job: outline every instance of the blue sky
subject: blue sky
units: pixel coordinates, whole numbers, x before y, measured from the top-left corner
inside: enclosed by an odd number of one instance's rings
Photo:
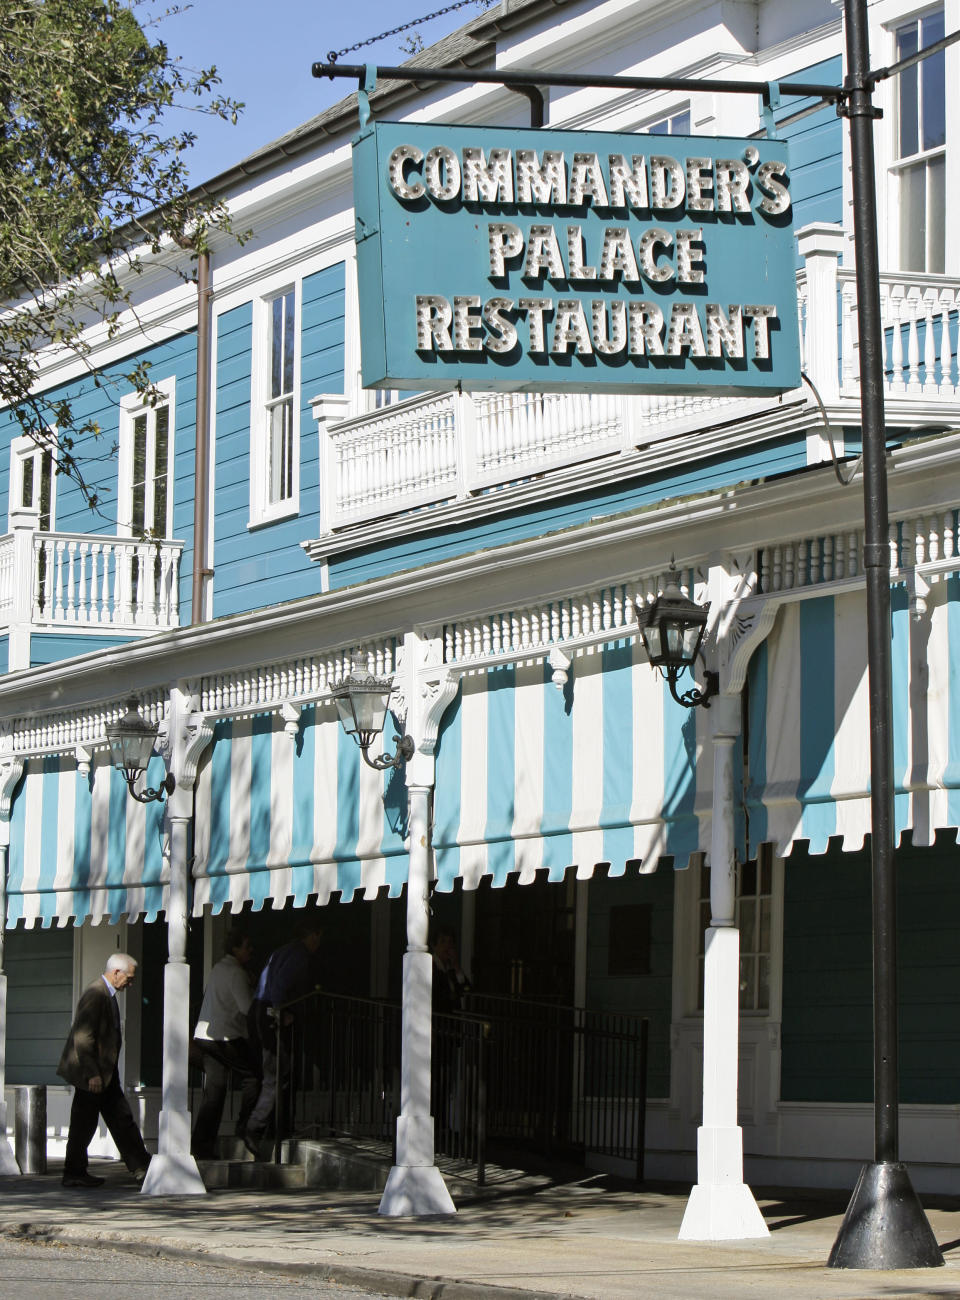
[[[187,158],[192,182],[199,183],[315,115],[357,87],[349,80],[313,79],[310,66],[327,55],[446,6],[445,0],[294,0],[194,0],[189,10],[163,18],[156,30],[174,56],[179,55],[188,68],[216,66],[222,80],[221,91],[247,105],[236,127],[193,112],[188,123],[199,139]],[[404,37],[396,36],[342,57],[344,62],[400,63],[409,56],[400,46]],[[472,2],[468,7],[417,27],[426,45],[480,14],[483,7]]]

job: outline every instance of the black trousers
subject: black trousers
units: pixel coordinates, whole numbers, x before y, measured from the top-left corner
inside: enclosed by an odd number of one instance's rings
[[[71,1111],[64,1167],[64,1177],[80,1177],[87,1171],[87,1149],[96,1131],[99,1117],[102,1116],[123,1160],[131,1172],[146,1169],[151,1158],[121,1087],[119,1075],[116,1070],[101,1093],[94,1093],[80,1087],[75,1088]]]
[[[192,1133],[192,1151],[195,1156],[213,1157],[231,1074],[237,1074],[241,1087],[241,1102],[237,1125],[238,1136],[245,1131],[247,1119],[257,1099],[260,1085],[259,1070],[254,1062],[250,1046],[246,1039],[219,1041],[193,1039],[193,1046],[201,1053],[204,1076],[202,1095]]]

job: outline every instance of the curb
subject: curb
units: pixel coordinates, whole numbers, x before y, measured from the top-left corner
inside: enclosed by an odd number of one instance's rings
[[[125,1236],[103,1231],[91,1232],[55,1224],[23,1222],[0,1226],[0,1238],[59,1245],[106,1249],[147,1258],[185,1259],[299,1277],[310,1277],[331,1283],[379,1291],[386,1295],[425,1300],[569,1300],[562,1293],[505,1286],[438,1276],[423,1277],[371,1267],[348,1264],[315,1264],[285,1263],[269,1258],[237,1258],[224,1252],[159,1240],[131,1240]]]

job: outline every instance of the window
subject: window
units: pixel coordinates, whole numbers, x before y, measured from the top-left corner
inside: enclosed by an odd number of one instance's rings
[[[160,394],[154,403],[137,396],[124,399],[121,426],[119,513],[118,526],[123,534],[135,537],[169,538],[172,534],[172,494],[170,490],[171,471],[173,394],[171,381],[155,385]]]
[[[899,224],[899,262],[901,270],[943,273],[945,266],[946,158],[945,58],[942,50],[901,73],[897,80],[897,96],[895,162],[892,169],[895,181]],[[939,9],[895,29],[896,61],[904,59],[944,37],[944,13]]]
[[[41,447],[30,437],[24,436],[13,440],[11,447],[11,466],[10,509],[24,509],[35,511],[38,517],[37,527],[41,531],[50,531],[54,525],[55,486],[54,461],[52,452]],[[53,440],[56,436],[52,430],[47,432]]]
[[[691,130],[691,117],[689,107],[659,119],[645,126],[643,130],[649,134],[670,135],[689,135]]]
[[[771,1006],[771,957],[773,938],[773,862],[772,845],[760,845],[756,859],[738,865],[736,887],[736,923],[740,932],[740,1011],[767,1014]],[[701,865],[698,917],[699,933],[698,980],[698,1010],[703,1010],[705,934],[711,920],[710,895],[710,867]]]
[[[259,336],[261,359],[255,379],[255,416],[253,433],[251,487],[251,523],[265,522],[295,513],[298,509],[299,473],[299,445],[295,406],[297,355],[297,288],[289,288],[261,303]]]

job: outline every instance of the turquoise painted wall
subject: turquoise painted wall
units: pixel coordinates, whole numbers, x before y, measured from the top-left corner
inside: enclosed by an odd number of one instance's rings
[[[78,633],[69,635],[45,634],[36,634],[31,637],[30,650],[30,667],[37,667],[55,663],[61,660],[86,653],[131,643],[132,638],[116,636],[88,635]]]
[[[794,212],[794,230],[814,222],[842,223],[842,156],[843,124],[832,106],[826,105],[798,120],[781,125],[785,119],[812,106],[815,101],[786,97],[774,114],[780,135],[790,143],[790,183]],[[786,81],[806,81],[832,85],[842,85],[842,60],[840,55],[790,74]]]
[[[483,521],[414,536],[391,543],[351,553],[329,562],[330,586],[335,589],[419,567],[426,564],[553,533],[603,517],[609,517],[678,497],[691,495],[748,480],[792,472],[806,466],[805,438],[791,436],[726,456],[711,457],[667,473],[649,476],[589,493],[562,498],[553,504],[488,517]]]
[[[605,877],[598,872],[589,883],[586,981],[586,1005],[590,1010],[645,1016],[649,1021],[648,1096],[668,1097],[670,1093],[670,1031],[672,1000],[673,923],[675,872],[666,866],[652,874],[643,876],[635,872],[619,878]],[[650,972],[643,975],[619,976],[609,974],[610,911],[614,907],[648,903],[650,907]]]
[[[870,867],[868,853],[844,854],[834,850],[818,858],[797,851],[786,861],[785,880],[781,1097],[786,1101],[871,1102],[873,1085]],[[900,1032],[900,1090],[903,1103],[956,1104],[960,1099],[960,951],[956,939],[956,916],[960,907],[960,877],[957,845],[943,843],[927,849],[907,845],[897,851]]]
[[[214,550],[214,616],[223,616],[316,594],[320,591],[320,567],[306,557],[299,543],[317,537],[320,524],[319,437],[309,402],[320,393],[342,393],[344,385],[345,274],[342,262],[304,279],[301,310],[300,509],[297,516],[250,529],[250,453],[251,381],[253,361],[253,303],[245,304],[218,318],[216,389],[216,448]]]
[[[6,1085],[29,1084],[64,1085],[56,1070],[72,1019],[73,927],[12,931],[5,935],[4,964],[8,979],[7,1002]]]

